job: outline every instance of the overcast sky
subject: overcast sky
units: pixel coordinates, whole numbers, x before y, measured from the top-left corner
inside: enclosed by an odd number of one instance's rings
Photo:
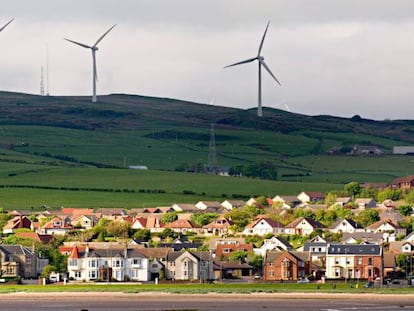
[[[16,18],[0,35],[1,54],[0,63],[0,90],[40,94],[41,69],[43,65],[46,86],[47,49],[49,56],[49,94],[54,95],[90,95],[92,91],[92,59],[90,51],[63,40],[67,38],[91,45],[113,24],[118,24],[100,43],[97,53],[98,77],[97,94],[123,93],[173,98],[203,103],[240,108],[249,108],[257,106],[257,63],[251,63],[224,69],[224,66],[256,56],[267,21],[271,21],[262,52],[266,62],[281,83],[281,87],[263,71],[263,106],[278,108],[308,115],[326,114],[346,117],[359,116],[372,119],[414,119],[414,1],[391,0],[175,0],[2,0],[1,27],[12,18]]]

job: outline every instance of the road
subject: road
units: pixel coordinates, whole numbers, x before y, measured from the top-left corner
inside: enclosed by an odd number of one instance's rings
[[[239,295],[235,294],[223,295],[219,294],[197,295],[178,295],[158,293],[134,294],[110,293],[50,293],[46,294],[40,293],[18,293],[14,294],[0,294],[0,310],[29,310],[33,311],[48,310],[71,311],[85,310],[92,311],[120,310],[131,311],[173,311],[216,311],[221,310],[230,311],[273,310],[300,311],[298,310],[327,311],[376,310],[374,311],[414,310],[414,295],[353,295],[322,295],[312,298],[313,294],[292,294],[288,295],[272,294]]]

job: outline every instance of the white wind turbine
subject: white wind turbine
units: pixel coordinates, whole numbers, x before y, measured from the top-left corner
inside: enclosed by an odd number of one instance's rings
[[[270,23],[270,20],[267,25],[260,44],[257,56],[249,59],[232,64],[224,67],[225,68],[238,65],[252,62],[256,60],[258,61],[258,108],[257,115],[262,118],[262,97],[261,76],[261,67],[263,66],[268,72],[275,81],[281,86],[280,82],[279,82],[275,76],[271,71],[264,61],[264,57],[261,54],[261,52],[266,34]]]
[[[6,28],[14,19],[15,18],[12,19],[8,22],[2,27],[0,28],[0,32]]]
[[[65,40],[85,48],[91,49],[92,53],[93,63],[93,91],[92,102],[96,102],[97,101],[96,94],[96,83],[98,79],[97,75],[96,56],[96,52],[99,48],[97,46],[102,39],[116,26],[116,24],[111,27],[96,41],[94,45],[91,46],[81,43],[68,39],[65,38]]]

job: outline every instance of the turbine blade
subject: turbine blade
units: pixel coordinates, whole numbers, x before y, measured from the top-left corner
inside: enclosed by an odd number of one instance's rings
[[[229,67],[238,65],[247,63],[251,62],[258,59],[257,58],[257,57],[253,58],[252,58],[242,61],[226,66],[223,68],[227,68]]]
[[[81,43],[68,39],[65,38],[63,39],[69,42],[73,43],[82,47],[92,49],[92,47],[85,44]]]
[[[14,19],[15,18],[12,19],[4,25],[4,26],[0,28],[0,32],[8,26]]]
[[[275,76],[271,71],[269,67],[268,67],[264,61],[260,61],[260,62],[263,66],[274,79],[281,87],[281,84]]]
[[[267,31],[270,24],[270,19],[267,25],[261,41],[258,52],[258,56],[260,56],[260,55],[263,45]]]
[[[115,24],[107,30],[96,42],[93,46],[94,47],[96,47],[101,40],[117,25]]]

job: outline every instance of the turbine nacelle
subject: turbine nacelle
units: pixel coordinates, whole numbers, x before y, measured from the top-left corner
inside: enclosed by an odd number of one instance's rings
[[[270,22],[270,20],[267,25],[259,46],[258,52],[256,57],[244,60],[224,67],[225,68],[248,63],[258,60],[259,64],[258,89],[258,114],[257,114],[260,118],[262,115],[262,106],[261,101],[262,103],[261,79],[261,71],[262,65],[264,68],[273,79],[280,85],[281,85],[277,78],[275,76],[271,71],[267,64],[264,62],[264,58],[261,54],[262,46],[263,48],[264,41]]]

